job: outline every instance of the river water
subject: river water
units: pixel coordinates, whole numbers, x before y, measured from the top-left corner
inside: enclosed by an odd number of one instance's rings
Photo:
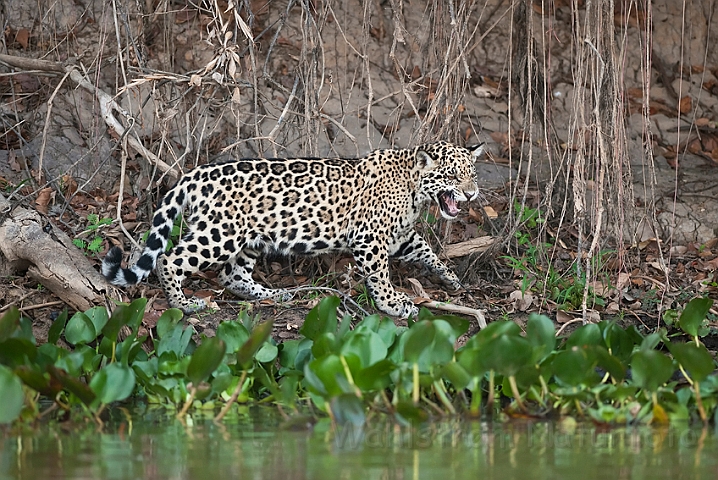
[[[313,423],[300,418],[287,422],[276,408],[243,408],[220,424],[212,423],[211,416],[195,413],[182,422],[161,410],[131,411],[116,408],[102,427],[90,421],[80,424],[61,424],[53,422],[36,427],[26,427],[0,430],[0,479],[225,479],[398,479],[555,479],[560,478],[603,479],[718,478],[718,445],[715,427],[676,425],[669,427],[634,426],[606,427],[570,421],[486,421],[455,419],[432,422],[420,427],[403,426],[381,419],[369,418],[368,427],[333,427],[328,419]]]

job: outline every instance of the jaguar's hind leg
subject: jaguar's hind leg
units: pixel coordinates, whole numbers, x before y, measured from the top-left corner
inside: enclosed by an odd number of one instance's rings
[[[229,291],[242,298],[250,300],[258,300],[275,297],[282,301],[286,301],[292,299],[292,294],[283,289],[274,289],[268,288],[256,282],[252,277],[252,273],[259,253],[254,250],[248,249],[243,249],[240,254],[234,257],[224,264],[218,275],[218,279]]]

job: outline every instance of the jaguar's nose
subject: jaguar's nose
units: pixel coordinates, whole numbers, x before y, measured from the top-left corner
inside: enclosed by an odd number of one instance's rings
[[[474,200],[478,197],[479,193],[478,189],[476,190],[466,190],[465,189],[464,194],[468,199],[469,201],[473,201]]]

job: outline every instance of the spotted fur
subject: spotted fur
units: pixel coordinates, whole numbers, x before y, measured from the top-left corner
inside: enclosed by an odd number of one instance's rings
[[[483,153],[483,147],[462,148],[442,141],[409,149],[375,151],[360,159],[243,159],[199,166],[182,177],[166,195],[157,208],[143,253],[135,265],[121,269],[122,253],[119,247],[112,248],[102,263],[103,274],[113,285],[124,286],[138,284],[155,268],[170,305],[188,313],[205,309],[203,299],[186,298],[182,290],[183,279],[195,272],[220,264],[219,279],[232,293],[247,299],[290,298],[285,290],[268,288],[255,282],[251,276],[259,254],[270,252],[283,254],[316,255],[332,252],[349,251],[366,276],[366,285],[378,309],[390,315],[405,317],[418,312],[410,297],[393,289],[389,276],[389,257],[425,265],[452,289],[462,288],[459,279],[436,255],[414,228],[423,208],[431,201],[437,202],[444,217],[451,219],[458,214],[458,202],[474,199],[478,194],[474,161]],[[174,249],[164,254],[174,221],[184,210],[187,232]]]

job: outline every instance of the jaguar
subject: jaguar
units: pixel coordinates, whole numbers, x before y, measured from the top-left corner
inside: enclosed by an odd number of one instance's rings
[[[435,202],[444,218],[451,220],[459,214],[459,202],[471,201],[479,195],[474,162],[483,154],[484,145],[462,147],[441,141],[411,148],[376,150],[359,159],[333,158],[239,159],[198,166],[181,177],[158,204],[143,252],[135,264],[128,268],[122,268],[123,251],[117,246],[112,247],[102,262],[102,272],[111,284],[118,286],[136,285],[155,269],[169,305],[190,314],[207,308],[205,300],[196,297],[186,298],[181,284],[192,273],[218,267],[218,280],[232,293],[245,299],[292,298],[286,289],[267,288],[253,280],[252,271],[260,255],[267,253],[285,255],[318,255],[333,252],[350,252],[364,276],[367,289],[377,309],[392,316],[407,317],[418,314],[418,310],[409,296],[396,290],[390,282],[389,260],[394,258],[423,265],[436,275],[454,292],[463,289],[460,280],[437,256],[414,227],[429,202]],[[182,212],[187,226],[185,233],[174,248],[165,252],[174,222]]]

